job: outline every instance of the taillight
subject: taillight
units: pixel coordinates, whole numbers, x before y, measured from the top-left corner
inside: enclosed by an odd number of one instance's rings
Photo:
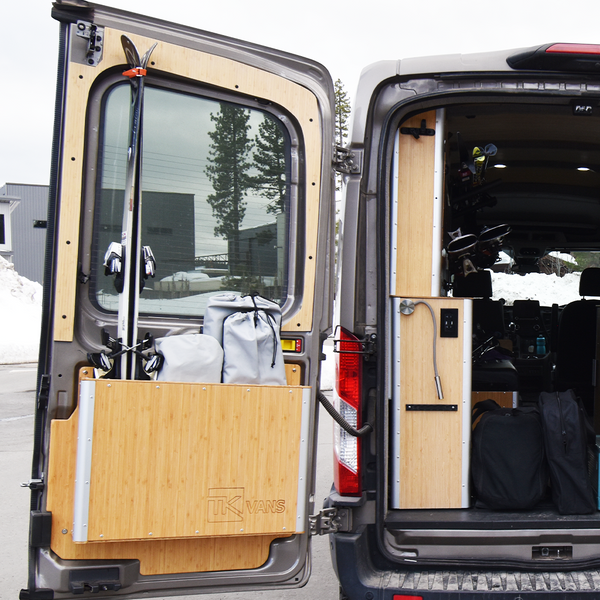
[[[396,594],[393,596],[393,600],[423,600],[423,597],[420,595],[416,595]]]
[[[336,378],[333,398],[335,407],[344,419],[356,429],[361,428],[362,390],[362,355],[358,353],[361,349],[358,337],[339,327],[339,339],[336,357]],[[360,439],[349,434],[334,422],[334,485],[340,495],[360,496],[362,492],[361,481],[360,448]]]

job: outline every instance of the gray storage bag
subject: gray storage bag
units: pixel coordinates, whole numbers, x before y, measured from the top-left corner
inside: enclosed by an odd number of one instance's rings
[[[230,293],[212,296],[209,300],[204,318],[203,334],[212,336],[222,344],[224,354],[222,383],[230,383],[268,385],[283,385],[287,384],[279,331],[281,322],[281,309],[277,304],[257,295],[245,296]]]
[[[219,343],[211,336],[199,334],[184,334],[155,339],[155,348],[158,353],[162,354],[164,361],[157,375],[157,380],[164,381],[212,383],[220,383],[223,360],[223,351]]]

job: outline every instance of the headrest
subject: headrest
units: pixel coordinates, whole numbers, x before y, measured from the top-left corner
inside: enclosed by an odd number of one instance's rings
[[[600,268],[595,267],[591,267],[583,270],[581,274],[579,288],[579,292],[580,296],[600,296]]]
[[[482,270],[465,276],[455,276],[453,284],[453,297],[459,297],[492,298],[492,286],[491,271],[487,270]]]

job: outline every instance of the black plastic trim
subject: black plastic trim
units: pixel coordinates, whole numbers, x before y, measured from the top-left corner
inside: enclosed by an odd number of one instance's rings
[[[548,49],[555,44],[547,44],[539,47],[533,47],[529,49],[511,56],[507,60],[508,65],[512,68],[517,70],[546,71],[588,73],[600,74],[600,56],[592,54],[574,53],[547,52]]]
[[[39,511],[31,511],[30,516],[30,526],[29,541],[30,547],[48,547],[51,541],[52,519],[52,513]]]

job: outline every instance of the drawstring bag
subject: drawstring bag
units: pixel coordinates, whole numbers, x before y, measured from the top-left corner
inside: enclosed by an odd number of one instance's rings
[[[217,383],[221,382],[221,373],[223,361],[223,351],[219,343],[211,336],[199,334],[182,334],[155,339],[155,346],[156,352],[163,356],[163,362],[157,376],[157,380],[164,381],[187,382]]]
[[[222,383],[270,385],[287,385],[279,331],[281,322],[281,309],[277,304],[258,295],[241,296],[230,293],[213,296],[209,299],[205,313],[203,330],[205,335],[210,335],[222,344],[223,352],[223,366]]]

